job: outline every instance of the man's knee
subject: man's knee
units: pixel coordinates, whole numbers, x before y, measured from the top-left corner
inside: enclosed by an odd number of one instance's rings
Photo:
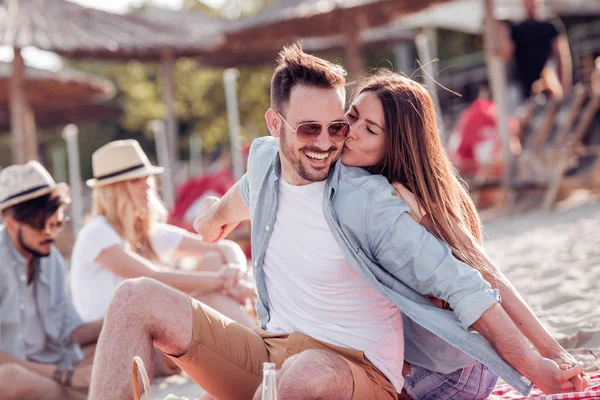
[[[4,364],[0,366],[0,393],[2,393],[2,399],[11,400],[18,400],[27,396],[29,389],[37,383],[31,380],[32,373],[23,367],[17,364]]]
[[[281,369],[286,369],[280,378],[278,389],[283,395],[301,392],[306,393],[309,398],[351,399],[353,392],[353,377],[350,368],[345,360],[339,355],[329,351],[319,350],[308,350],[287,359]]]
[[[141,299],[148,301],[151,297],[154,294],[164,286],[157,281],[146,277],[142,277],[140,278],[128,279],[122,282],[117,288],[113,296],[112,303],[121,303],[134,304]]]

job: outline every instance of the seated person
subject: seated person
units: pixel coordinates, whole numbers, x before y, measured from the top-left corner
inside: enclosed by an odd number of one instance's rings
[[[478,98],[466,109],[462,112],[455,131],[451,136],[448,146],[448,152],[451,159],[458,167],[461,175],[466,178],[473,178],[478,177],[484,181],[501,179],[504,169],[504,162],[502,156],[502,142],[496,123],[497,117],[495,104],[491,101],[488,89],[484,86],[480,89]],[[509,119],[509,126],[511,134],[510,147],[513,154],[519,154],[521,150],[520,142],[517,136],[518,124],[514,119]]]
[[[91,357],[83,352],[81,346],[94,345],[99,336],[103,320],[94,320],[84,324],[75,310],[65,287],[65,271],[64,260],[53,244],[64,224],[64,209],[70,200],[66,183],[56,184],[48,172],[36,160],[23,165],[14,165],[6,168],[0,172],[0,210],[4,218],[4,224],[0,229],[0,257],[2,264],[0,271],[0,389],[2,399],[41,399],[56,400],[85,398],[91,375]],[[91,353],[92,346],[88,346],[86,353]]]
[[[126,279],[138,277],[151,277],[202,300],[224,314],[246,326],[251,327],[255,324],[240,307],[254,292],[238,280],[238,272],[246,269],[246,257],[238,245],[230,241],[214,246],[203,244],[200,236],[161,222],[167,214],[156,193],[154,175],[161,173],[163,168],[152,166],[136,140],[123,140],[109,143],[92,154],[94,178],[87,182],[93,189],[93,201],[90,219],[79,234],[74,245],[70,280],[75,307],[85,321],[103,318],[118,285]],[[207,271],[184,271],[167,267],[165,263],[177,257],[188,257],[203,258],[199,267]]]

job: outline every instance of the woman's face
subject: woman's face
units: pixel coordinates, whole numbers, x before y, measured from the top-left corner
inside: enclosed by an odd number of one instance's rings
[[[137,178],[130,181],[131,192],[140,205],[145,206],[147,205],[150,197],[152,186],[152,176],[147,176],[145,177]]]
[[[385,148],[385,123],[383,107],[379,98],[374,92],[367,91],[360,94],[354,103],[346,114],[346,117],[351,126],[350,132],[344,146],[341,159],[345,165],[352,166],[367,167],[377,165],[383,160]]]

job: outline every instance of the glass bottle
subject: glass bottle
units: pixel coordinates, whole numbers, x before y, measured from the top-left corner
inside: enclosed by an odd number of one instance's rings
[[[263,372],[262,395],[262,400],[277,400],[276,373],[275,363],[264,362],[263,367]]]

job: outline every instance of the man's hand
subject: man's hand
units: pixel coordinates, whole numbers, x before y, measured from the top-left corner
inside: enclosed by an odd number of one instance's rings
[[[76,367],[74,368],[70,386],[75,389],[88,389],[90,384],[92,371],[92,365],[88,365],[81,367]]]
[[[569,392],[578,391],[571,380],[583,373],[583,366],[579,364],[567,369],[561,369],[555,361],[542,357],[540,357],[532,375],[530,377],[531,381],[545,394],[564,393]]]
[[[201,235],[205,243],[214,244],[225,238],[238,224],[227,224],[219,218],[218,212],[219,198],[212,196],[207,196],[201,203],[197,214],[194,221],[193,226],[197,233]]]

